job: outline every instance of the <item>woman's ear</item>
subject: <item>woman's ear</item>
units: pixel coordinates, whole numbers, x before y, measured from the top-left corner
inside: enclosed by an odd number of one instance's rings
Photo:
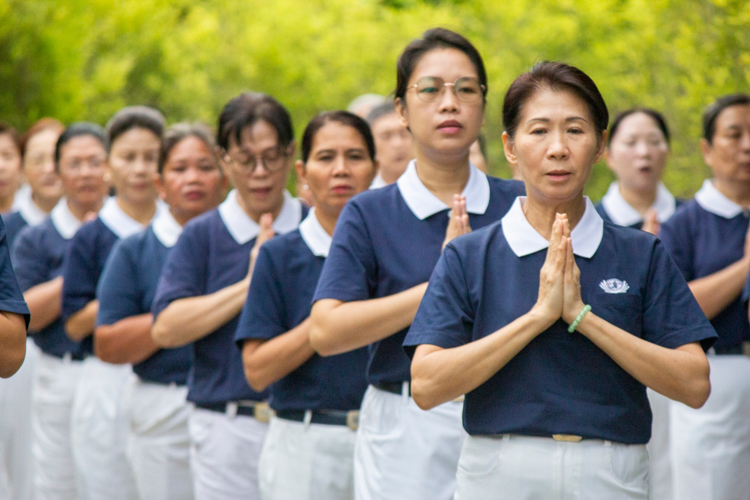
[[[297,160],[295,163],[295,168],[297,176],[299,182],[306,185],[307,183],[306,179],[305,164],[301,161],[303,160]]]
[[[515,146],[513,140],[505,130],[502,135],[502,139],[504,148],[504,153],[506,158],[511,165],[517,165],[517,158],[515,150]]]
[[[158,173],[155,173],[152,178],[154,185],[160,198],[164,201],[166,201],[166,190],[163,181],[162,175]]]
[[[595,163],[599,162],[605,154],[607,148],[608,132],[607,130],[604,130],[598,142],[598,148],[595,160]]]
[[[396,98],[394,101],[394,105],[397,113],[399,117],[400,124],[409,130],[408,112],[405,105],[405,101],[401,98]]]

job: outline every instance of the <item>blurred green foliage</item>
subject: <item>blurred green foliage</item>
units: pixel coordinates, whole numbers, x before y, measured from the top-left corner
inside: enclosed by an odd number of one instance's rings
[[[562,60],[581,67],[598,83],[612,113],[639,104],[663,110],[673,130],[673,153],[665,183],[677,194],[690,197],[708,173],[698,153],[701,110],[719,95],[750,89],[750,2],[744,0],[515,0],[507,2],[492,0],[136,0],[121,2],[98,0],[0,0],[0,118],[22,129],[43,116],[54,116],[66,122],[85,119],[104,123],[117,109],[128,104],[148,104],[163,110],[170,122],[200,119],[212,124],[225,101],[246,89],[271,93],[290,109],[300,134],[306,121],[320,110],[342,108],[354,97],[365,92],[390,93],[395,84],[395,61],[406,43],[431,26],[443,26],[464,33],[478,46],[486,61],[490,86],[485,132],[489,142],[489,159],[497,175],[508,176],[500,142],[502,94],[513,79],[535,62],[546,59]],[[612,178],[605,166],[598,165],[588,188],[593,198],[601,197]]]

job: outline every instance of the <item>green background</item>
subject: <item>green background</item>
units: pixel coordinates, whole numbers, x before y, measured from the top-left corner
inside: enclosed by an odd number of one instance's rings
[[[675,1],[655,0],[474,0],[248,0],[150,0],[117,2],[97,0],[0,0],[0,119],[23,129],[42,116],[54,116],[67,123],[83,119],[104,123],[120,106],[144,103],[162,109],[170,122],[199,119],[214,125],[218,111],[228,99],[247,89],[271,93],[290,109],[299,135],[307,121],[318,111],[345,107],[351,99],[364,92],[390,93],[395,85],[395,62],[404,45],[429,27],[442,26],[456,30],[473,40],[485,59],[490,77],[485,133],[489,141],[489,159],[494,175],[509,176],[500,141],[502,96],[513,78],[541,59],[561,60],[579,66],[597,82],[613,114],[634,105],[651,106],[665,113],[674,135],[666,185],[680,196],[691,196],[709,173],[699,155],[700,119],[703,108],[721,94],[750,91],[750,3],[746,0]],[[604,165],[598,165],[589,184],[589,194],[598,200],[613,177]]]

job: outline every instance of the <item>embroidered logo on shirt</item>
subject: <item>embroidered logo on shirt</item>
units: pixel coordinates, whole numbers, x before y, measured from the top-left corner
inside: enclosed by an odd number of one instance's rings
[[[622,281],[618,279],[609,279],[607,280],[603,280],[599,285],[602,290],[607,293],[613,294],[624,293],[630,288],[626,281]]]

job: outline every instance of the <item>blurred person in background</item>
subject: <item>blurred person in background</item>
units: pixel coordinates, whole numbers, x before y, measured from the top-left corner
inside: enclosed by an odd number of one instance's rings
[[[152,315],[151,307],[163,265],[187,221],[219,205],[226,193],[227,180],[220,167],[211,130],[203,125],[176,124],[165,131],[159,155],[159,174],[154,178],[160,197],[170,207],[158,214],[148,229],[122,240],[115,245],[104,269],[98,287],[99,310],[94,338],[97,354],[102,361],[115,364],[132,364],[134,373],[125,392],[125,404],[129,428],[127,455],[135,477],[140,500],[191,500],[193,496],[192,478],[190,474],[188,420],[191,405],[186,401],[188,372],[192,366],[192,346],[187,345],[176,349],[160,349],[151,338]]]
[[[17,131],[13,128],[0,122],[0,212],[5,218],[13,209],[16,192],[20,188],[22,180],[21,169],[21,146],[20,137]]]
[[[19,283],[32,315],[28,333],[40,350],[32,381],[32,414],[34,486],[38,500],[66,500],[79,498],[71,442],[71,418],[74,395],[80,377],[82,361],[90,351],[79,342],[71,341],[65,333],[60,315],[63,280],[62,275],[64,256],[71,239],[81,225],[99,211],[109,187],[106,178],[106,139],[104,129],[92,123],[78,122],[69,126],[57,140],[53,156],[55,169],[61,183],[63,197],[44,222],[24,228],[16,239],[12,256]]]
[[[99,307],[96,295],[98,283],[107,258],[116,242],[143,230],[157,213],[160,206],[153,178],[156,174],[164,117],[155,109],[143,106],[121,108],[107,123],[108,144],[107,173],[117,195],[106,200],[95,219],[83,225],[71,239],[65,258],[62,298],[62,315],[66,332],[72,341],[81,342],[89,354],[83,363],[74,402],[72,420],[72,441],[80,494],[85,499],[131,500],[137,498],[135,483],[126,456],[128,425],[123,405],[123,393],[132,371],[130,365],[115,365],[103,362],[95,355],[97,347],[92,336]]]
[[[382,95],[371,93],[367,93],[357,97],[351,101],[346,110],[364,119],[366,119],[369,113],[377,106],[385,102],[386,98]]]
[[[686,202],[662,227],[659,235],[686,279],[696,299],[720,337],[709,353],[711,394],[705,405],[697,411],[675,402],[671,406],[671,451],[674,495],[677,500],[733,500],[750,498],[750,360],[746,354],[750,333],[748,314],[741,297],[750,269],[750,236],[748,210],[750,206],[750,94],[736,94],[720,97],[705,110],[702,121],[703,137],[700,144],[703,159],[714,177],[705,181],[693,200]]]
[[[371,187],[378,188],[395,182],[402,175],[410,161],[414,158],[414,146],[411,133],[402,123],[393,102],[389,100],[374,107],[367,116],[367,122],[370,126],[375,142],[379,165],[379,169]]]
[[[472,145],[470,149],[470,161],[484,173],[489,173],[489,165],[487,161],[486,142],[484,135],[480,134],[477,140]]]

